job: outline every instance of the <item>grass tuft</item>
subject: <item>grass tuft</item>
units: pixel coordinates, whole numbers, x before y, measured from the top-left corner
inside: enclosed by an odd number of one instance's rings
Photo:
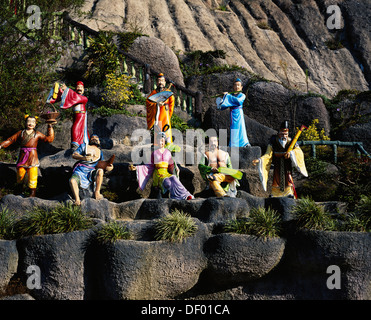
[[[92,219],[82,212],[80,207],[73,206],[72,204],[67,204],[65,205],[61,204],[52,209],[46,209],[38,207],[35,207],[26,212],[26,214],[15,222],[14,227],[15,233],[17,237],[22,237],[36,235],[63,233],[79,230],[85,230],[90,228],[94,225]]]
[[[0,212],[0,239],[2,239],[9,240],[14,238],[14,231],[13,227],[15,222],[15,214],[6,207],[3,207]]]
[[[321,230],[333,230],[335,226],[334,222],[329,214],[325,212],[324,208],[317,204],[315,201],[308,197],[304,197],[306,198],[299,199],[296,206],[293,207],[292,212],[294,214],[296,221],[298,229]]]
[[[155,227],[156,232],[155,237],[156,240],[167,240],[171,242],[179,242],[183,241],[187,237],[191,236],[197,231],[197,226],[195,222],[189,214],[185,213],[181,210],[176,209],[157,221]]]
[[[129,240],[133,238],[133,237],[132,233],[128,230],[126,226],[116,221],[112,221],[108,223],[103,225],[96,233],[96,239],[101,243],[113,243],[117,241],[118,240]]]
[[[266,209],[262,207],[254,208],[250,211],[250,216],[246,218],[235,219],[228,222],[225,228],[225,232],[231,232],[241,234],[248,234],[257,236],[265,239],[279,236],[281,229],[281,218],[277,211],[270,208]]]

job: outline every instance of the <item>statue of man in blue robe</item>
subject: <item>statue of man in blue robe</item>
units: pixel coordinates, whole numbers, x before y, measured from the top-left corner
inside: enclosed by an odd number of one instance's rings
[[[234,83],[233,87],[234,93],[223,92],[224,96],[222,98],[218,97],[216,101],[217,105],[217,108],[221,110],[228,108],[230,109],[230,142],[229,147],[249,147],[251,146],[248,139],[246,129],[244,117],[243,107],[243,103],[246,97],[244,93],[242,93],[242,82],[238,77]]]

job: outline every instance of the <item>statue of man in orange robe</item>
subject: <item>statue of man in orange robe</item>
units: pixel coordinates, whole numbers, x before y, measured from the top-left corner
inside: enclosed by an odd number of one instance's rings
[[[147,98],[146,102],[147,122],[147,127],[149,130],[154,129],[154,133],[160,132],[164,132],[166,136],[166,144],[172,143],[171,118],[173,113],[175,101],[173,94],[165,100],[157,103],[149,100],[151,96],[164,91],[172,91],[166,88],[166,80],[163,73],[159,73],[157,80],[157,88],[152,91]]]

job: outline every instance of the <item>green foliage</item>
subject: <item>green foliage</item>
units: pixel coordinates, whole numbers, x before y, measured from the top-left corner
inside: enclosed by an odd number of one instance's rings
[[[228,222],[224,227],[225,232],[235,233],[240,234],[250,234],[250,218],[237,218],[239,219],[235,219],[228,221]]]
[[[355,210],[362,215],[369,219],[371,218],[371,196],[362,195],[359,202],[356,206]]]
[[[370,91],[359,92],[359,90],[349,89],[339,91],[337,95],[332,99],[321,96],[330,115],[331,125],[331,135],[333,139],[337,137],[339,133],[348,128],[357,124],[365,123],[369,121],[371,116],[366,104],[361,102],[371,102],[371,96]]]
[[[12,150],[12,148],[9,148],[5,149],[0,149],[0,161],[3,162],[14,162],[17,160],[18,156],[17,150]],[[0,137],[0,141],[4,141],[7,137]]]
[[[371,183],[370,179],[371,165],[371,161],[367,157],[359,158],[350,150],[346,150],[338,153],[338,159],[339,162],[337,166],[339,170],[340,177],[339,178],[340,183],[337,192],[340,201],[348,202],[349,210],[353,210],[357,204],[361,201],[362,197],[371,194]]]
[[[250,225],[253,236],[254,235],[265,238],[270,238],[278,236],[281,229],[281,219],[278,213],[274,210],[270,208],[266,209],[262,207],[257,207],[259,208],[254,208],[250,211],[250,215],[251,219]]]
[[[306,198],[298,199],[297,205],[293,207],[292,212],[295,216],[296,224],[299,229],[320,230],[333,230],[335,226],[334,222],[329,214],[325,212],[324,208],[317,204],[315,201],[308,197],[304,197]]]
[[[228,7],[226,5],[222,5],[218,7],[217,10],[224,11],[224,12],[229,11]]]
[[[118,42],[120,47],[123,51],[127,52],[135,40],[139,37],[144,36],[148,36],[143,34],[140,32],[136,31],[134,32],[124,32],[118,33]]]
[[[103,243],[113,243],[117,241],[118,240],[129,240],[133,238],[133,237],[132,233],[128,230],[126,226],[116,221],[112,221],[108,223],[103,225],[96,233],[96,238],[98,242]]]
[[[132,116],[134,116],[134,114],[130,113],[126,108],[125,106],[122,107],[118,109],[113,109],[108,107],[102,106],[91,110],[90,113],[90,114],[95,115],[99,115],[103,117],[108,117],[112,116],[116,114],[124,114],[131,117]]]
[[[132,83],[130,84],[131,94],[131,98],[128,102],[127,100],[127,104],[132,105],[136,104],[145,105],[146,99],[145,95],[144,97],[138,86],[136,83]]]
[[[317,119],[313,119],[311,124],[309,125],[307,129],[303,130],[298,140],[303,141],[318,141],[322,140],[325,141],[329,141],[330,139],[325,133],[324,129],[319,130],[317,127],[319,120]],[[330,159],[333,153],[332,150],[333,149],[329,146],[324,145],[322,146],[316,146],[316,156],[319,158]],[[309,146],[304,146],[302,147],[303,151],[307,157],[307,159],[311,152],[311,147]],[[298,127],[297,130],[299,129]]]
[[[81,208],[79,207],[68,204],[67,205],[60,204],[56,208],[49,210],[38,207],[35,207],[26,212],[24,216],[15,222],[14,228],[17,237],[21,237],[35,235],[39,235],[61,233],[69,232],[79,230],[85,230],[91,228],[93,225],[91,218],[81,212]]]
[[[355,208],[355,210],[360,217],[360,219],[364,225],[364,229],[370,231],[371,229],[371,196],[362,195],[359,202],[358,203]]]
[[[185,59],[180,60],[179,56],[179,52],[176,53],[179,59],[181,69],[184,76],[186,78],[197,75],[202,75],[216,73],[221,73],[229,71],[233,71],[248,72],[245,68],[235,65],[231,66],[227,65],[218,65],[215,59],[225,59],[226,53],[222,50],[217,50],[204,52],[199,50],[193,52],[185,53]]]
[[[15,220],[15,214],[8,209],[9,208],[3,207],[0,212],[0,239],[12,239],[14,236],[14,232],[13,227]]]
[[[175,209],[175,210],[163,217],[157,220],[155,226],[156,233],[155,238],[157,240],[167,240],[171,242],[179,242],[183,241],[187,237],[191,236],[197,231],[197,226],[195,222],[189,214],[185,213],[181,210]]]
[[[174,129],[176,129],[182,132],[184,132],[188,129],[190,128],[187,124],[187,123],[183,121],[180,117],[174,114],[173,114],[171,118],[171,127]]]
[[[130,77],[126,75],[122,74],[118,75],[114,73],[106,74],[106,81],[105,90],[102,98],[105,104],[114,109],[121,109],[125,103],[129,101],[133,97],[132,93],[130,83]]]
[[[336,38],[331,38],[326,41],[325,42],[326,46],[331,50],[338,50],[344,48],[344,46],[340,40]]]
[[[86,55],[85,59],[87,62],[87,69],[83,77],[86,78],[91,85],[104,83],[106,80],[106,75],[111,74],[116,74],[120,68],[119,52],[116,45],[113,40],[114,34],[113,32],[100,31],[97,37],[93,38],[89,37],[90,45],[86,51]]]
[[[56,217],[56,223],[54,233],[62,233],[71,232],[77,230],[85,230],[91,228],[93,225],[91,218],[90,218],[81,211],[81,207],[77,206],[73,206],[72,204],[68,203],[64,205],[60,204],[50,213]]]
[[[114,41],[116,33],[110,32],[104,32],[102,30],[96,38],[90,38],[90,45],[86,51],[85,61],[87,62],[87,68],[84,77],[90,85],[96,85],[103,86],[105,90],[102,97],[104,107],[110,109],[115,109],[123,111],[125,110],[124,104],[144,104],[145,100],[140,91],[137,84],[132,82],[129,76],[124,73],[122,61],[124,61],[124,57],[119,51]]]
[[[323,201],[336,200],[337,186],[336,179],[338,178],[332,173],[328,171],[328,163],[318,159],[308,156],[305,161],[308,174],[308,178],[304,180],[300,189],[300,194],[303,196],[310,196],[313,200],[318,201]]]
[[[341,216],[337,224],[337,231],[354,232],[365,232],[370,231],[369,219],[368,221],[361,215],[357,213],[349,213]]]
[[[311,124],[309,125],[307,129],[302,132],[299,138],[299,140],[306,141],[313,141],[326,140],[330,140],[330,139],[328,136],[327,137],[323,128],[319,131],[319,129],[317,127],[319,120],[317,119],[313,119]]]
[[[278,212],[270,208],[266,209],[262,207],[254,208],[250,211],[250,215],[248,218],[244,218],[236,219],[229,221],[225,227],[225,232],[231,232],[241,234],[247,234],[254,235],[258,237],[267,238],[271,238],[279,236],[281,229],[281,218],[278,213]]]
[[[27,6],[21,5],[16,1],[6,5],[0,11],[0,76],[2,85],[0,87],[0,135],[7,135],[23,126],[23,114],[37,114],[41,111],[46,92],[51,84],[57,77],[54,66],[55,62],[60,58],[62,46],[50,42],[51,36],[47,31],[54,22],[55,17],[54,13],[68,7],[76,7],[82,4],[83,0],[54,1],[36,0],[31,5],[38,5],[42,13],[41,19],[41,29],[28,29],[25,25],[25,21],[31,15],[26,13]],[[17,14],[14,16],[15,5],[17,5]]]

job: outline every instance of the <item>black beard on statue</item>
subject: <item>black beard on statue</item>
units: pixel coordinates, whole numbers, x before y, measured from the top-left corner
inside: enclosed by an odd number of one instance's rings
[[[98,147],[99,149],[100,147],[100,143],[94,142],[90,142],[89,145]]]

